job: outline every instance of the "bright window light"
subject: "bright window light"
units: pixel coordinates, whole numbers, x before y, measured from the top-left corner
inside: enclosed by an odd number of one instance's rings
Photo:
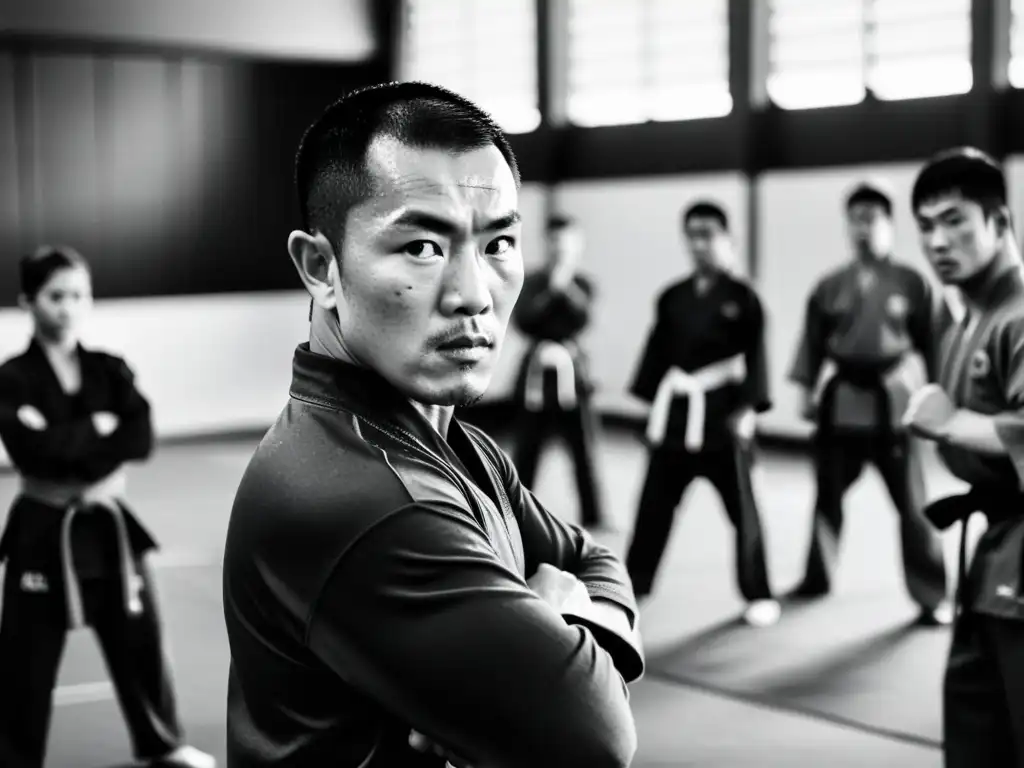
[[[450,89],[480,104],[508,133],[527,133],[537,128],[541,121],[537,76],[537,42],[535,0],[406,0],[400,69],[402,79],[432,82]]]
[[[1024,88],[1024,0],[1012,0],[1011,11],[1011,32],[1010,57],[1008,77],[1010,85],[1015,88]]]
[[[571,123],[581,126],[617,125],[653,121],[671,121],[723,116],[731,112],[733,104],[729,88],[728,0],[568,0],[568,61],[566,114]]]
[[[768,95],[774,103],[789,110],[854,104],[862,100],[869,90],[877,99],[896,100],[964,93],[972,88],[970,0],[769,0],[770,24]]]

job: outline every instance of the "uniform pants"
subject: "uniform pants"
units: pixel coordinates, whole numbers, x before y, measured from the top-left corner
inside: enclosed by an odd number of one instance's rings
[[[958,618],[954,627],[943,690],[944,764],[946,768],[1024,768],[1024,622],[994,617],[966,610]]]
[[[767,571],[763,530],[751,482],[752,447],[737,444],[694,453],[681,449],[660,447],[651,451],[648,469],[641,496],[633,537],[628,551],[626,564],[636,595],[642,598],[650,593],[671,532],[676,510],[686,489],[695,478],[704,477],[715,486],[736,534],[735,563],[738,585],[741,593],[747,601],[772,598]]]
[[[573,457],[582,524],[588,527],[596,527],[604,523],[600,492],[595,471],[595,450],[597,427],[596,417],[587,398],[578,398],[576,407],[563,409],[552,403],[552,398],[545,398],[549,401],[541,411],[532,411],[524,408],[517,417],[519,424],[514,456],[514,463],[522,483],[531,490],[535,479],[540,456],[548,439],[557,434],[567,442]]]
[[[21,574],[10,560],[5,579],[0,634],[0,764],[14,768],[43,768],[52,707],[52,699],[67,633],[67,619],[63,584],[50,582],[47,591],[23,588]],[[151,575],[143,562],[139,567],[144,586],[141,592],[143,612],[131,617],[126,611],[119,577],[83,579],[81,594],[86,623],[96,632],[128,728],[136,759],[145,760],[164,755],[181,745],[182,737],[171,679],[161,640],[161,629]]]
[[[924,516],[925,498],[924,476],[919,449],[913,440],[903,435],[882,438],[869,434],[849,434],[835,433],[826,437],[819,435],[814,442],[814,460],[817,483],[817,497],[813,515],[812,532],[805,578],[798,592],[807,596],[823,595],[830,592],[838,559],[839,544],[844,518],[843,500],[847,491],[858,478],[867,462],[872,462],[878,469],[900,516],[902,559],[906,587],[912,599],[925,609],[934,609],[947,599],[947,576],[942,541],[939,533]]]

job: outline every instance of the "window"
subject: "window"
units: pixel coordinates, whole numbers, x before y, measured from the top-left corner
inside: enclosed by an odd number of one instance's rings
[[[724,116],[733,110],[729,86],[728,0],[567,0],[567,120],[579,126],[592,126]]]
[[[478,103],[509,133],[527,133],[538,127],[541,121],[537,80],[537,41],[535,0],[405,0],[400,75],[403,80],[422,80],[446,87]]]
[[[1015,88],[1024,88],[1024,0],[1012,0],[1011,13],[1010,59],[1008,76],[1010,85]]]
[[[868,21],[867,72],[868,87],[877,98],[891,100],[964,93],[971,89],[973,82],[971,59],[971,0],[870,0]]]
[[[769,96],[777,105],[790,109],[845,105],[860,102],[869,90],[876,98],[885,100],[904,99],[968,92],[972,85],[970,0],[828,0],[769,0],[769,75],[767,84]]]
[[[863,0],[769,0],[769,71],[767,90],[772,101],[783,108],[792,109],[857,103],[863,99],[865,92],[863,57],[865,24]]]

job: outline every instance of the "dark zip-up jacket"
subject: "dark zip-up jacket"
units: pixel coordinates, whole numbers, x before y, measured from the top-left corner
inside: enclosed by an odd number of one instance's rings
[[[365,768],[444,765],[444,759],[415,753],[407,744],[412,727],[480,768],[621,768],[630,764],[637,743],[626,684],[642,675],[644,661],[635,632],[618,633],[587,617],[561,616],[529,588],[526,581],[544,562],[578,575],[594,601],[611,601],[635,622],[636,608],[629,580],[619,560],[584,531],[555,517],[520,483],[510,460],[486,434],[453,418],[445,440],[400,392],[372,371],[313,354],[304,343],[295,352],[290,401],[257,449],[242,479],[231,514],[224,561],[224,607],[231,652],[228,703],[228,765],[232,768],[287,766]]]

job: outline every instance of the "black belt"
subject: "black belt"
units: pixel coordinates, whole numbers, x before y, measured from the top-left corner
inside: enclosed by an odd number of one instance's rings
[[[877,424],[876,433],[881,440],[885,441],[893,436],[891,406],[889,394],[885,384],[885,376],[899,361],[884,368],[873,366],[859,366],[836,363],[836,372],[823,388],[819,402],[818,413],[818,435],[829,436],[834,432],[833,411],[835,397],[840,384],[847,383],[872,393],[875,399]]]
[[[977,513],[984,514],[990,525],[996,524],[1020,517],[1024,507],[1024,493],[1017,487],[997,490],[990,487],[973,487],[969,492],[939,499],[926,506],[924,513],[927,519],[939,530],[946,530],[959,521],[963,523],[958,558],[958,582],[956,598],[958,609],[962,606],[964,585],[966,580],[966,541],[967,525],[971,517]],[[1024,585],[1024,558],[1018,572],[1018,595]]]

